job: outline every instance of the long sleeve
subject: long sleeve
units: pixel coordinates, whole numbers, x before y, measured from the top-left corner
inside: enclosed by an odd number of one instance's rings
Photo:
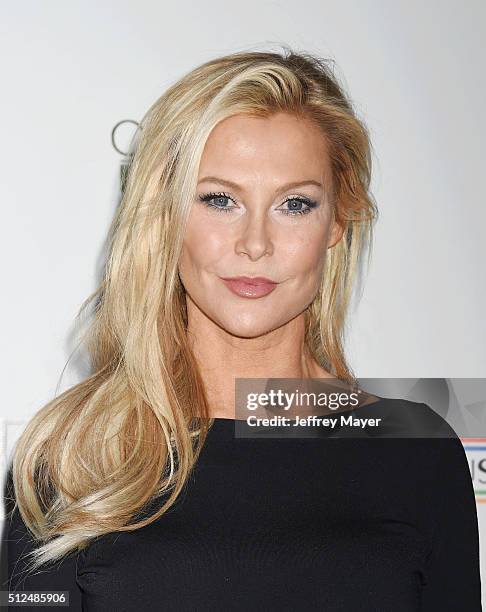
[[[69,591],[69,611],[74,612],[82,611],[82,593],[76,581],[76,572],[77,554],[72,554],[52,565],[46,566],[27,574],[26,569],[30,557],[25,556],[37,546],[31,534],[26,527],[17,507],[13,513],[7,516],[4,527],[3,544],[5,548],[4,563],[8,575],[2,579],[2,590],[9,591]],[[52,606],[22,606],[23,609],[42,610],[53,610]],[[18,610],[18,606],[12,609]]]
[[[433,530],[432,546],[427,558],[425,580],[423,589],[422,608],[423,612],[443,612],[463,610],[469,612],[481,611],[481,589],[479,565],[479,539],[477,513],[473,487],[465,451],[460,440],[456,438],[446,438],[439,440],[432,440],[434,444],[439,443],[440,453],[433,480],[428,490],[425,511],[432,513],[430,518],[434,521]]]

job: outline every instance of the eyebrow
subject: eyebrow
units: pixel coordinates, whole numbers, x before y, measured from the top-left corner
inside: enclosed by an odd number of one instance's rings
[[[208,176],[201,178],[198,182],[198,184],[204,182],[211,182],[216,183],[227,186],[231,188],[236,190],[241,189],[241,186],[236,183],[232,181],[213,176]],[[311,179],[291,182],[284,185],[278,189],[278,192],[286,191],[286,190],[298,187],[305,185],[314,185],[319,187],[323,187],[322,183],[318,181]]]

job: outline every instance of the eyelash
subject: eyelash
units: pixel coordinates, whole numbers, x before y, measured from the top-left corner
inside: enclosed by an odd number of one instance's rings
[[[233,198],[224,192],[212,192],[205,194],[198,195],[198,200],[208,207],[219,212],[228,213],[232,211],[232,208],[216,206],[210,202],[216,198],[225,198],[230,200],[234,203],[235,202]],[[300,211],[294,211],[282,210],[281,213],[292,216],[302,215],[310,213],[317,205],[316,201],[298,196],[289,198],[282,203],[284,204],[290,201],[298,201],[308,206],[308,208]]]

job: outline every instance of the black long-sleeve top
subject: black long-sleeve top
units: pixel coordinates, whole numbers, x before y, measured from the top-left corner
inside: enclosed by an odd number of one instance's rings
[[[84,552],[70,555],[54,568],[23,579],[23,553],[32,549],[32,541],[16,509],[7,534],[8,584],[3,583],[2,590],[69,590],[70,610],[95,612],[176,611],[289,611],[368,612],[476,612],[481,610],[478,522],[470,472],[462,443],[450,426],[427,405],[399,399],[381,398],[377,403],[359,408],[352,413],[361,418],[382,416],[382,428],[339,427],[306,437],[236,437],[234,420],[216,419],[189,482],[173,508],[155,522],[133,532],[110,533],[95,540]],[[401,428],[404,437],[395,437]]]

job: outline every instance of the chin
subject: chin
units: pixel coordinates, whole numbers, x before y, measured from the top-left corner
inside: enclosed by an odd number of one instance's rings
[[[249,339],[258,337],[270,332],[279,327],[279,324],[268,321],[263,322],[261,321],[251,321],[243,322],[234,320],[230,322],[225,321],[220,323],[221,327],[228,333],[234,336]]]

